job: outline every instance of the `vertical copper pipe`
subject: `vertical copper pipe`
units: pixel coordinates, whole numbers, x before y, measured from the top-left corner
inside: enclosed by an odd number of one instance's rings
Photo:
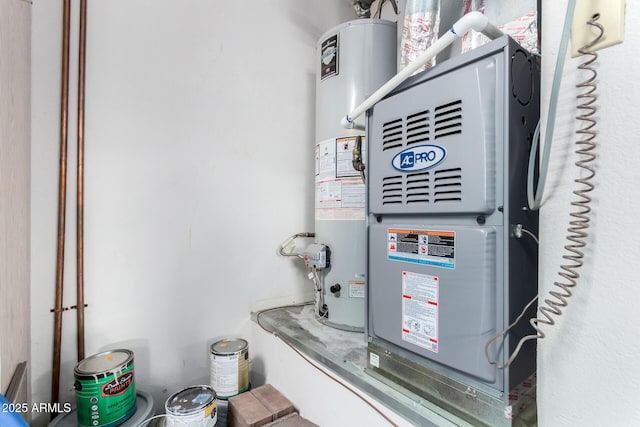
[[[79,55],[78,78],[78,111],[77,168],[77,275],[77,352],[78,362],[84,359],[85,352],[84,331],[84,310],[85,306],[84,299],[84,207],[84,140],[85,96],[86,30],[86,16],[87,0],[80,0],[80,7]]]
[[[64,259],[66,208],[66,180],[67,158],[68,118],[69,78],[69,50],[70,28],[70,0],[64,0],[63,7],[63,24],[62,53],[61,102],[59,173],[57,241],[56,280],[54,318],[54,338],[53,361],[51,392],[51,403],[57,403],[59,399],[60,369],[62,325],[63,301]]]

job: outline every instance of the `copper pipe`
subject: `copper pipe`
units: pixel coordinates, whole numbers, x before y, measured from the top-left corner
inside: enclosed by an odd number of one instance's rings
[[[54,338],[53,363],[51,389],[51,403],[57,403],[59,399],[60,371],[62,324],[63,302],[64,256],[66,209],[66,180],[67,158],[68,120],[69,76],[69,50],[70,28],[70,0],[64,0],[63,9],[62,65],[61,92],[60,146],[58,204],[56,279],[54,318]]]
[[[78,362],[84,359],[85,352],[84,331],[84,310],[85,306],[84,299],[84,207],[84,147],[85,91],[86,35],[86,18],[87,0],[80,0],[80,7],[79,55],[78,78],[78,112],[77,167],[77,271],[77,284],[76,288],[77,292],[77,352]]]

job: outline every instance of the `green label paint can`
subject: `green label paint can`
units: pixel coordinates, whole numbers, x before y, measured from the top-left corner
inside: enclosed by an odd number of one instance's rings
[[[133,351],[120,349],[97,354],[84,359],[74,368],[78,424],[82,427],[113,427],[122,423],[132,416],[136,410],[136,400],[134,362]]]
[[[216,392],[219,399],[227,399],[248,390],[249,386],[249,362],[248,343],[245,339],[233,338],[219,341],[211,345],[210,350],[210,384]]]

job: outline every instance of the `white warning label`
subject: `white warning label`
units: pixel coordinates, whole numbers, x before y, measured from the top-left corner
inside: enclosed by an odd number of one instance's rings
[[[363,281],[349,281],[349,297],[352,298],[365,298],[366,294],[365,287],[366,289],[365,282]]]
[[[371,351],[370,356],[369,363],[374,367],[379,368],[379,362],[380,360],[378,355],[372,352]]]
[[[438,305],[439,277],[403,271],[402,276],[402,339],[415,345],[437,353],[438,349]]]

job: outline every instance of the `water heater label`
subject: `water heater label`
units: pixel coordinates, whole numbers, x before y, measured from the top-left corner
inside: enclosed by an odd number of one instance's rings
[[[439,298],[439,277],[404,271],[402,271],[402,340],[436,353],[438,353],[438,320]]]
[[[366,285],[364,281],[349,281],[349,297],[352,298],[365,298],[366,294]]]
[[[355,144],[356,137],[346,137],[326,140],[318,143],[315,149],[315,215],[317,220],[365,220],[365,186],[359,172],[354,169],[352,163],[352,154]]]
[[[455,233],[451,231],[421,230],[409,229],[397,229],[388,229],[388,236],[387,247],[388,259],[392,260],[431,265],[446,268],[455,268]]]
[[[322,42],[320,63],[321,69],[320,77],[322,81],[327,78],[338,74],[339,53],[338,36],[337,34],[328,38]]]

